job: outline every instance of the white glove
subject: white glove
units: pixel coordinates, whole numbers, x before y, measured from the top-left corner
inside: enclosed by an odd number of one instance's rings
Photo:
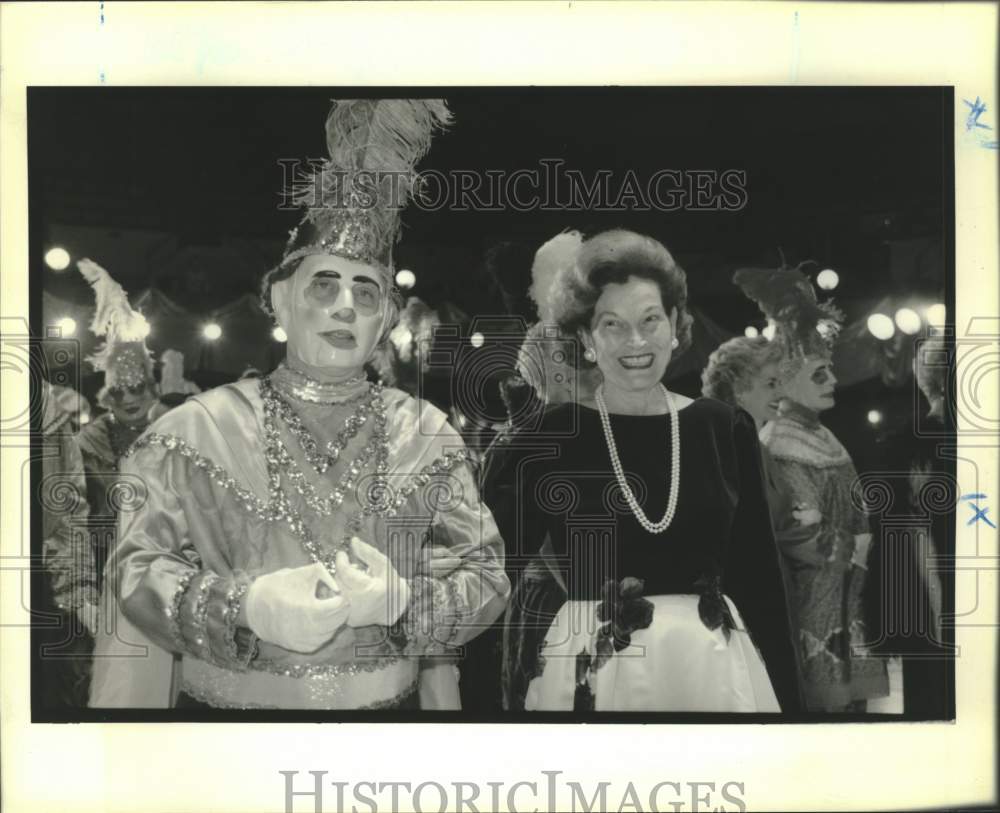
[[[871,534],[867,533],[853,536],[855,544],[851,559],[851,564],[862,569],[867,570],[867,562],[871,545]]]
[[[352,563],[344,551],[339,551],[335,557],[338,579],[350,604],[350,614],[347,622],[349,626],[358,627],[373,625],[391,626],[403,613],[409,602],[409,585],[399,575],[387,557],[375,548],[354,536],[351,541],[351,550],[355,557],[369,567],[367,573]]]
[[[321,563],[295,568],[285,568],[257,578],[250,587],[246,599],[246,617],[250,629],[261,639],[293,651],[305,653],[313,652],[330,640],[347,619],[350,605],[333,578]],[[317,592],[321,584],[336,594],[329,598],[317,598]]]
[[[96,639],[99,621],[99,612],[97,606],[85,602],[79,607],[75,611],[78,617],[92,638]]]

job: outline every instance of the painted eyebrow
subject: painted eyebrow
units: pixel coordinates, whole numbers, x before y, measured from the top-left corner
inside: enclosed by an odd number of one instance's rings
[[[363,275],[354,275],[354,282],[370,283],[380,289],[381,287],[378,281],[370,277]]]

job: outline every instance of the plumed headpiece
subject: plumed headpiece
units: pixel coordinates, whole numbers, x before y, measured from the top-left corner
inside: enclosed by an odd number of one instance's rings
[[[429,149],[434,131],[450,125],[451,115],[444,100],[361,99],[335,101],[326,121],[326,139],[329,157],[322,167],[296,186],[292,196],[295,204],[305,208],[303,219],[291,233],[280,264],[264,280],[264,305],[270,311],[268,291],[275,276],[295,261],[310,254],[332,254],[382,268],[388,276],[392,266],[391,254],[400,232],[400,213],[409,198],[418,191],[419,180],[414,168]]]
[[[843,313],[830,302],[819,303],[809,278],[801,271],[801,265],[794,268],[761,269],[757,268],[738,269],[732,278],[747,297],[754,300],[764,315],[775,324],[775,340],[782,345],[788,359],[800,359],[810,355],[829,356],[844,318]]]
[[[560,270],[575,263],[583,241],[582,235],[576,230],[560,233],[543,244],[536,252],[531,270],[532,283],[529,289],[529,296],[536,304],[540,320],[546,323],[554,320],[550,296],[553,281]]]
[[[153,362],[145,343],[150,327],[144,316],[130,307],[127,295],[121,285],[114,281],[106,270],[88,259],[82,259],[77,264],[81,273],[94,290],[96,301],[95,314],[89,329],[97,336],[106,338],[104,344],[87,359],[95,370],[105,372],[105,381],[108,386],[132,386],[153,378]]]

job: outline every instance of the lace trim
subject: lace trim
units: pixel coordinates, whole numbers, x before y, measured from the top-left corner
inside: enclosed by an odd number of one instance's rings
[[[192,620],[194,628],[194,642],[200,650],[199,657],[207,659],[209,655],[209,650],[207,646],[207,620],[209,591],[212,585],[220,579],[218,575],[211,571],[206,574],[199,584],[199,588],[192,613]]]
[[[279,710],[281,706],[252,703],[237,704],[227,702],[185,680],[182,684],[181,691],[198,701],[214,708],[219,708],[249,710],[255,709],[272,710]],[[380,710],[396,708],[411,700],[418,691],[418,682],[414,683],[391,698],[360,706],[356,710]]]
[[[245,656],[241,659],[237,639],[237,622],[243,600],[251,585],[246,581],[238,581],[229,588],[226,595],[225,602],[226,606],[223,612],[224,624],[224,638],[226,651],[232,661],[245,665],[252,660],[256,652],[257,644],[257,636],[253,635]]]
[[[148,446],[164,448],[190,460],[195,467],[205,472],[215,483],[233,494],[241,505],[249,512],[266,521],[279,521],[287,518],[287,509],[282,493],[271,491],[266,502],[251,491],[239,485],[234,477],[224,468],[203,455],[188,442],[177,436],[158,433],[150,433],[142,436],[126,450],[123,457],[128,457]],[[394,517],[412,494],[429,483],[434,475],[447,473],[460,463],[474,459],[470,451],[465,448],[443,453],[424,467],[396,491],[396,495],[383,512]]]
[[[271,660],[255,660],[249,665],[252,670],[266,672],[277,675],[299,679],[306,679],[316,677],[333,677],[345,675],[354,675],[379,671],[401,660],[399,656],[387,656],[383,657],[365,659],[341,664],[284,664]]]
[[[187,647],[181,627],[181,608],[184,597],[194,577],[198,575],[199,571],[193,570],[188,570],[180,576],[170,605],[164,608],[164,612],[169,621],[169,631],[178,648],[182,651],[186,651]]]
[[[411,686],[397,694],[395,697],[365,705],[359,706],[359,710],[379,710],[397,708],[405,704],[418,694],[418,685],[415,681]]]

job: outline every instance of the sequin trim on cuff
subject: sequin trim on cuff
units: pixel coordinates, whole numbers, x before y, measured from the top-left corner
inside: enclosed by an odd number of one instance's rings
[[[240,648],[236,639],[237,622],[243,600],[250,586],[248,581],[241,580],[231,586],[226,595],[226,607],[224,612],[225,632],[225,644],[227,653],[233,662],[238,663],[245,667],[250,663],[257,651],[257,636],[252,636],[251,645],[247,647],[247,651],[241,653]],[[219,664],[224,666],[228,664]]]
[[[179,651],[187,651],[187,646],[181,629],[181,609],[184,598],[194,577],[200,572],[196,570],[187,570],[180,576],[170,605],[164,609],[165,614],[169,620],[169,627],[171,635]]]
[[[208,643],[207,620],[209,592],[213,584],[219,581],[219,575],[209,571],[200,582],[197,595],[192,613],[193,633],[193,642],[197,648],[197,656],[207,660],[211,659],[210,650]]]

